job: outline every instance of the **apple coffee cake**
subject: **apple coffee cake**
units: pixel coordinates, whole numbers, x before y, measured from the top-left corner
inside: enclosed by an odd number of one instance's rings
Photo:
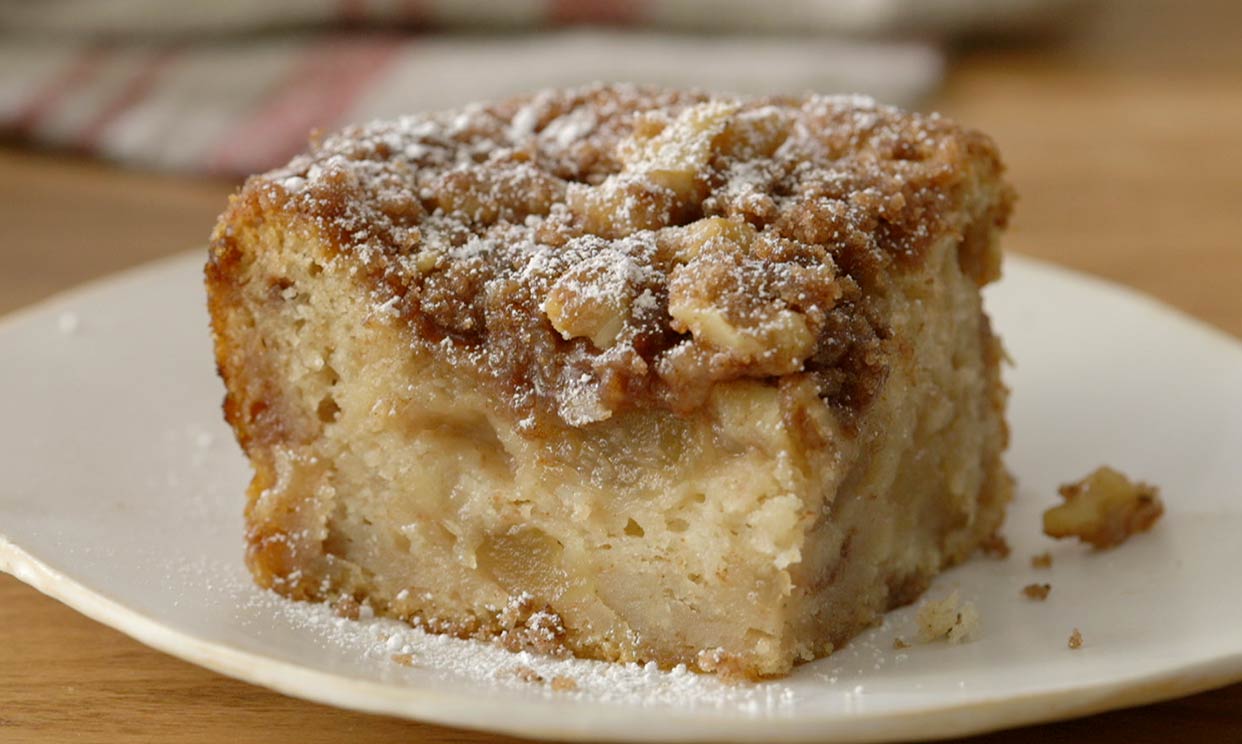
[[[981,306],[980,288],[1000,274],[998,240],[1013,199],[991,140],[939,116],[905,113],[861,97],[745,98],[627,86],[592,86],[353,127],[319,141],[283,168],[251,178],[230,203],[213,233],[206,276],[218,366],[227,388],[224,411],[254,469],[246,510],[249,567],[258,583],[295,599],[336,602],[460,637],[499,639],[506,646],[755,677],[787,673],[796,662],[828,654],[891,608],[914,600],[942,568],[968,557],[1001,523],[1012,484],[1000,458],[1007,441],[999,346]]]

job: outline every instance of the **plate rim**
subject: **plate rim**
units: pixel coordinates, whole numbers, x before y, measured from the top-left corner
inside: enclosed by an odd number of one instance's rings
[[[672,735],[653,726],[628,737],[617,729],[632,721],[632,711],[619,708],[604,721],[586,716],[552,717],[528,703],[490,701],[487,716],[477,717],[478,700],[464,695],[441,693],[431,687],[400,687],[324,672],[202,638],[168,626],[80,584],[0,535],[0,570],[82,614],[160,652],[226,676],[296,698],[340,708],[477,731],[565,741],[662,741],[695,742],[718,741],[828,742],[855,743],[889,741],[897,738],[920,741],[976,734],[1077,717],[1187,696],[1242,680],[1242,648],[1231,654],[1176,666],[1154,673],[1120,681],[1061,687],[1053,690],[946,705],[936,704],[901,712],[856,712],[818,716],[734,718],[712,720],[712,715],[676,716],[695,728],[681,728]],[[540,703],[564,705],[549,699]]]
[[[0,534],[0,570],[84,615],[161,652],[221,674],[300,699],[363,712],[486,732],[577,741],[663,740],[668,741],[804,741],[869,742],[901,737],[921,740],[980,733],[1091,714],[1166,700],[1242,681],[1242,648],[1218,657],[1184,663],[1138,677],[958,703],[935,703],[904,711],[802,714],[795,717],[715,718],[709,713],[679,714],[674,710],[670,719],[689,724],[665,731],[670,715],[658,716],[660,723],[624,730],[635,723],[630,710],[595,704],[569,716],[548,716],[544,702],[489,701],[480,717],[478,699],[459,693],[443,693],[431,686],[400,687],[312,669],[179,630],[117,602],[58,571]],[[1007,253],[1006,261],[1083,286],[1173,319],[1202,340],[1242,360],[1242,343],[1231,334],[1166,303],[1117,282],[1019,254]],[[87,296],[127,282],[139,282],[203,256],[202,249],[183,252],[100,277],[0,316],[0,334]]]

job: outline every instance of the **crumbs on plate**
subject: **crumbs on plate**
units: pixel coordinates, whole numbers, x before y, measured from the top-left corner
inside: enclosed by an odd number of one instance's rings
[[[1050,583],[1031,583],[1022,588],[1022,594],[1027,598],[1038,601],[1042,601],[1046,599],[1050,592],[1052,587]]]
[[[961,602],[959,592],[955,590],[948,596],[940,600],[930,600],[917,612],[918,642],[927,643],[942,640],[954,645],[970,639],[976,636],[980,626],[979,616],[973,602]]]

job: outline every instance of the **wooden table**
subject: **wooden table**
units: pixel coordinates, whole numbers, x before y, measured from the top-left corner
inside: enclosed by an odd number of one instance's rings
[[[1130,284],[1235,335],[1242,336],[1242,46],[1242,1],[1224,0],[1194,4],[1117,1],[1074,21],[1069,37],[1006,47],[973,47],[962,53],[936,106],[996,136],[1022,198],[1006,245],[1012,249]],[[5,576],[0,578],[0,742],[118,741],[187,742],[250,741],[312,743],[343,741],[483,742],[501,738],[331,709],[293,699],[220,676],[148,649]],[[6,311],[95,276],[202,243],[232,184],[135,173],[63,157],[0,148],[0,311]],[[1238,740],[1242,735],[1241,684],[1175,701],[1073,721],[989,735],[979,742]]]

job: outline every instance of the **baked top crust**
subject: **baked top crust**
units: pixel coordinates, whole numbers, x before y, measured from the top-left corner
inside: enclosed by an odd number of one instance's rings
[[[713,384],[729,380],[806,374],[847,424],[869,405],[886,373],[884,292],[891,275],[917,270],[928,246],[947,235],[960,237],[959,261],[979,285],[996,278],[999,261],[986,228],[1003,227],[1012,198],[990,139],[936,115],[909,114],[860,97],[740,98],[627,86],[602,85],[352,127],[320,141],[284,167],[250,179],[222,217],[214,235],[207,281],[226,281],[228,263],[242,260],[235,236],[248,226],[276,220],[316,236],[325,270],[346,267],[364,280],[380,313],[409,324],[412,345],[487,383],[527,430],[555,421],[582,427],[630,407],[658,406],[686,412],[701,404]]]

